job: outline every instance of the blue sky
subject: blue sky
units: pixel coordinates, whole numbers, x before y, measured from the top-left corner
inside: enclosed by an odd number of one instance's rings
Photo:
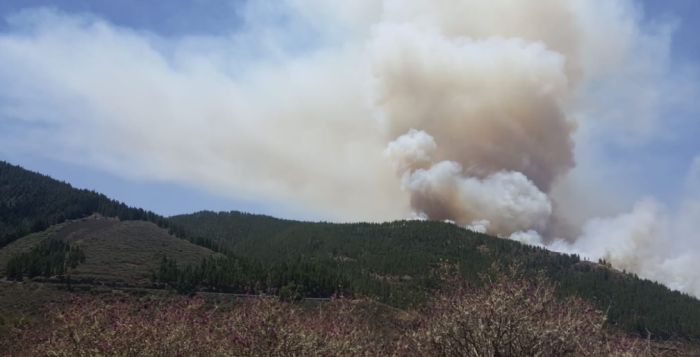
[[[55,8],[68,13],[87,13],[96,15],[118,25],[135,29],[155,32],[167,36],[195,35],[202,34],[223,33],[234,31],[240,23],[239,9],[241,1],[203,0],[177,1],[179,2],[127,0],[120,1],[94,0],[68,0],[58,1],[36,0],[6,1],[0,3],[0,13],[4,16],[25,9],[39,7],[48,7]]]
[[[294,217],[316,218],[313,214],[297,207],[285,207],[262,198],[249,197],[238,199],[185,182],[115,174],[113,170],[62,160],[51,154],[36,150],[25,150],[15,145],[0,145],[0,158],[69,182],[75,186],[93,189],[130,204],[168,215],[204,209],[260,212]],[[242,1],[199,0],[174,2],[129,0],[115,1],[73,0],[69,1],[17,0],[0,2],[0,31],[5,32],[12,30],[7,20],[23,10],[40,7],[49,7],[66,14],[93,15],[119,27],[152,34],[165,38],[189,36],[225,36],[233,34],[242,26]],[[690,163],[700,151],[696,133],[700,132],[700,124],[694,118],[699,114],[692,110],[681,108],[663,108],[663,114],[670,126],[680,126],[670,131],[672,135],[661,136],[643,143],[631,146],[617,143],[607,143],[604,150],[611,165],[620,168],[609,175],[623,175],[635,181],[632,195],[652,194],[672,204],[678,200],[683,179]],[[646,0],[640,3],[646,15],[645,22],[652,23],[673,20],[677,25],[673,36],[672,55],[674,63],[692,68],[700,58],[700,30],[696,20],[700,15],[700,3],[692,0],[655,1]],[[0,119],[0,130],[7,132],[29,130],[24,126]],[[305,39],[297,39],[301,44]]]
[[[647,15],[650,19],[669,18],[677,20],[679,25],[674,36],[674,42],[673,47],[674,55],[681,59],[696,62],[700,56],[700,39],[697,35],[698,30],[697,17],[700,16],[700,5],[697,1],[691,0],[675,0],[665,1],[645,0],[641,2]]]

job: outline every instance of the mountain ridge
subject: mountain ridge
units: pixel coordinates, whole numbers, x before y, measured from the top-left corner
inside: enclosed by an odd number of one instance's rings
[[[515,242],[469,231],[449,223],[432,221],[401,221],[378,223],[351,223],[303,222],[247,213],[202,211],[191,214],[165,217],[140,209],[130,207],[92,191],[74,189],[69,185],[0,161],[0,186],[1,238],[7,241],[20,241],[45,230],[56,230],[56,224],[71,225],[69,218],[82,219],[95,213],[118,218],[115,224],[138,227],[119,239],[137,248],[151,241],[156,231],[173,239],[183,238],[194,244],[219,253],[219,258],[184,259],[176,252],[164,250],[148,257],[148,269],[168,274],[155,277],[158,283],[193,291],[204,289],[227,290],[227,268],[253,279],[244,282],[246,286],[265,279],[268,291],[310,297],[328,297],[336,282],[342,282],[344,294],[367,296],[400,309],[421,304],[440,286],[440,270],[446,266],[456,270],[461,277],[475,285],[484,284],[480,277],[494,264],[518,265],[529,274],[543,272],[558,285],[558,295],[582,297],[607,313],[611,324],[629,332],[645,335],[650,332],[656,338],[700,339],[700,301],[686,294],[673,291],[659,284],[569,255],[555,253]],[[92,265],[93,275],[108,274],[117,267],[111,256],[104,265]],[[90,237],[76,238],[60,237],[54,233],[56,237],[78,245]],[[16,238],[13,233],[37,230]],[[86,261],[90,262],[93,253],[86,249]],[[8,251],[8,246],[0,247],[0,256]],[[144,270],[140,271],[140,282],[146,281]],[[109,236],[104,229],[93,234]],[[155,263],[159,256],[170,259]],[[79,265],[73,273],[87,268]],[[165,263],[178,265],[174,270]],[[212,280],[214,272],[219,280]],[[42,217],[47,212],[51,218]]]

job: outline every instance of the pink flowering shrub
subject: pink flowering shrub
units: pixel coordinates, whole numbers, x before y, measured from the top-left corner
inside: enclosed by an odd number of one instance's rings
[[[495,279],[489,279],[489,283],[481,289],[470,289],[453,280],[456,286],[451,291],[440,296],[427,307],[414,323],[415,328],[405,335],[401,348],[404,355],[427,356],[641,356],[678,355],[682,352],[674,346],[657,344],[641,339],[628,337],[614,333],[607,328],[605,313],[594,309],[590,304],[578,298],[559,299],[555,295],[555,286],[542,276],[527,279],[519,275],[517,268],[509,271],[498,271]]]
[[[678,346],[662,345],[613,333],[605,325],[605,315],[580,299],[556,299],[553,285],[541,277],[530,279],[505,274],[480,289],[469,289],[453,281],[458,287],[440,295],[419,311],[399,312],[396,325],[381,325],[381,317],[369,316],[360,307],[372,303],[339,299],[313,306],[286,303],[266,298],[239,301],[230,306],[217,305],[200,298],[153,299],[128,297],[110,301],[103,298],[78,298],[72,304],[50,308],[49,323],[25,327],[14,337],[9,355],[14,356],[567,356],[608,356],[683,355]]]
[[[313,308],[306,311],[296,306],[269,299],[256,299],[241,302],[231,308],[224,309],[207,305],[203,299],[180,298],[169,302],[146,301],[131,299],[106,303],[98,299],[78,299],[68,307],[53,315],[50,327],[44,329],[34,326],[19,337],[21,347],[12,355],[45,356],[308,356],[360,356],[383,350],[376,339],[354,311],[356,306],[351,301],[333,301],[320,308]]]

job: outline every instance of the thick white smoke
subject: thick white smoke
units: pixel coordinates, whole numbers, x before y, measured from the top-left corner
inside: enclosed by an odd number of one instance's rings
[[[452,221],[473,230],[595,258],[604,257],[615,265],[700,295],[698,277],[692,264],[700,247],[694,238],[700,214],[700,195],[690,196],[675,210],[652,200],[641,202],[628,213],[608,208],[627,206],[588,179],[604,169],[596,153],[599,143],[624,138],[629,141],[644,140],[656,132],[658,98],[681,86],[664,82],[669,72],[670,34],[666,27],[650,29],[632,1],[615,0],[359,0],[343,3],[314,0],[289,0],[278,3],[249,2],[243,10],[245,24],[229,36],[166,38],[122,28],[93,17],[68,15],[47,10],[28,11],[9,18],[10,30],[0,34],[0,88],[0,119],[8,130],[0,133],[1,150],[36,150],[59,159],[78,161],[130,177],[177,181],[235,197],[262,199],[335,220],[382,220],[415,217]]]
[[[385,154],[394,161],[402,177],[402,188],[409,193],[411,203],[418,213],[432,219],[444,220],[448,219],[462,225],[469,224],[481,226],[479,230],[506,236],[518,231],[529,229],[544,229],[552,209],[548,197],[542,192],[522,173],[510,171],[499,171],[482,178],[468,175],[459,163],[452,161],[433,162],[432,156],[438,148],[433,138],[425,132],[412,130],[388,144]]]
[[[611,217],[592,219],[583,226],[581,235],[573,243],[560,240],[552,242],[549,247],[554,250],[569,253],[574,253],[593,259],[603,258],[617,268],[636,273],[643,277],[663,282],[673,288],[700,296],[700,270],[696,269],[700,256],[700,240],[698,236],[698,220],[700,216],[700,156],[694,162],[686,181],[685,196],[675,213],[650,197],[637,202],[631,211]]]

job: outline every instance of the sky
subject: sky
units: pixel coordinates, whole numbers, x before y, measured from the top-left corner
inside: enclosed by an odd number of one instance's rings
[[[54,157],[42,151],[40,143],[30,143],[35,149],[26,150],[13,148],[0,144],[0,159],[19,165],[69,183],[76,187],[92,189],[136,207],[141,207],[165,215],[183,214],[203,210],[223,211],[236,210],[300,218],[315,218],[312,214],[303,210],[281,207],[279,203],[275,204],[237,198],[219,194],[195,186],[164,180],[138,179],[128,178],[93,166]],[[241,1],[202,0],[182,1],[177,3],[130,0],[119,1],[69,0],[60,1],[29,0],[25,1],[0,1],[0,31],[7,33],[11,31],[8,19],[24,11],[42,9],[53,9],[64,13],[94,16],[118,26],[151,33],[166,37],[174,37],[204,35],[223,35],[234,32],[241,26],[240,10]],[[0,131],[24,130],[5,118],[0,117]]]
[[[0,144],[0,158],[66,181],[77,187],[94,189],[134,206],[142,207],[167,215],[183,213],[204,209],[221,210],[237,210],[282,215],[295,218],[324,218],[323,214],[299,207],[286,207],[278,202],[224,195],[197,185],[161,179],[127,177],[94,165],[62,159],[41,150],[41,143],[26,149]],[[223,36],[235,33],[244,25],[244,1],[201,0],[183,1],[177,3],[128,0],[118,2],[86,0],[56,1],[43,0],[5,1],[0,3],[0,32],[6,34],[12,33],[11,19],[28,10],[51,9],[67,15],[93,16],[119,27],[170,38],[179,38],[189,36]],[[678,201],[680,182],[688,164],[700,149],[695,135],[700,124],[690,128],[680,128],[680,134],[651,141],[642,146],[631,147],[614,143],[605,148],[605,154],[614,166],[624,167],[623,172],[614,171],[606,175],[624,176],[636,183],[631,195],[654,194],[669,202]],[[700,37],[696,36],[699,25],[693,20],[700,16],[700,4],[692,0],[655,1],[646,0],[639,3],[644,12],[645,21],[651,23],[663,21],[674,23],[672,50],[673,60],[693,67],[700,57]],[[692,109],[674,108],[673,112],[665,113],[681,127],[689,123],[684,117],[693,117],[697,115]],[[26,129],[6,117],[0,117],[0,130],[9,133]]]
[[[297,219],[340,221],[412,219],[448,220],[466,228],[593,259],[604,258],[617,266],[700,297],[700,270],[693,264],[700,259],[700,124],[700,46],[697,1],[569,0],[518,1],[514,0],[359,0],[345,3],[316,0],[245,1],[201,0],[171,2],[70,0],[0,1],[0,159],[167,216],[201,210],[237,210]]]

